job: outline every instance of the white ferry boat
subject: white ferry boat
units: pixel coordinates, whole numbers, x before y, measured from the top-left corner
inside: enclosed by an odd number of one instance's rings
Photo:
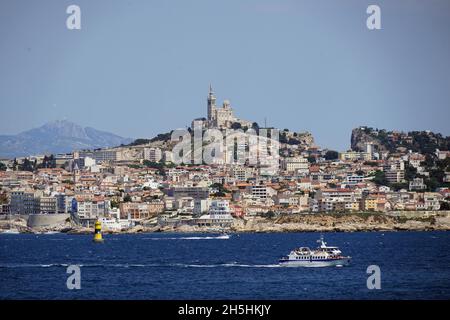
[[[302,247],[292,250],[289,255],[284,257],[279,260],[279,264],[282,266],[315,267],[338,266],[345,266],[350,263],[351,257],[347,256],[343,256],[341,250],[337,247],[327,246],[326,241],[325,243],[322,236],[318,241],[320,245],[317,249],[313,250],[307,247]]]

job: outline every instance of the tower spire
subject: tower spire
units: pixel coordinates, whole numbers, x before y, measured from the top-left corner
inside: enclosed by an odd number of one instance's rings
[[[216,98],[212,89],[212,85],[210,83],[209,87],[209,91],[207,99],[207,118],[209,123],[212,123],[216,106]]]

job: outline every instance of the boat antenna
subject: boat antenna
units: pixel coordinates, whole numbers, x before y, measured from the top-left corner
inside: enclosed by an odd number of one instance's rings
[[[320,239],[316,241],[322,245],[326,245],[326,242],[324,242],[324,237],[322,233],[320,236]]]

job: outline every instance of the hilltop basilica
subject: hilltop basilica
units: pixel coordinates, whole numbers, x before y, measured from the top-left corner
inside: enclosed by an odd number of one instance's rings
[[[251,128],[252,122],[240,119],[235,117],[233,108],[232,108],[229,100],[224,100],[222,107],[216,106],[216,98],[212,89],[210,84],[207,100],[207,118],[197,119],[193,120],[196,122],[201,121],[203,127],[208,128],[215,128],[222,129],[231,128],[233,124],[237,123],[244,127]]]

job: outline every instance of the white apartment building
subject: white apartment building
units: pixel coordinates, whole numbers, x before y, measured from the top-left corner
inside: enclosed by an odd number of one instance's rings
[[[288,172],[293,172],[301,174],[307,174],[309,171],[309,163],[307,159],[303,157],[288,157],[290,158],[285,158],[281,161],[282,169]]]
[[[429,193],[425,193],[423,198],[424,208],[422,209],[427,210],[433,210],[435,211],[440,210],[440,199],[443,197],[440,195],[441,194],[428,192]]]
[[[351,202],[354,200],[355,194],[352,190],[342,189],[324,189],[322,190],[318,190],[315,196],[316,199],[321,200],[331,201],[346,202]]]
[[[241,166],[234,166],[232,170],[232,175],[234,178],[235,179],[239,181],[245,181],[251,177],[252,177],[252,169],[247,167]]]
[[[75,212],[79,219],[93,219],[107,215],[110,209],[110,205],[109,201],[103,200],[98,201],[92,200],[83,200],[79,201],[75,200],[76,203],[75,208]]]
[[[162,151],[160,148],[156,148],[152,147],[153,148],[144,148],[143,156],[144,160],[147,160],[153,162],[160,162],[162,159]]]
[[[254,186],[250,186],[251,195],[255,198],[260,199],[258,200],[265,201],[267,198],[267,187],[264,185],[252,185]]]
[[[100,149],[102,150],[86,151],[81,151],[74,153],[74,158],[91,158],[95,160],[97,162],[113,162],[117,160],[117,152],[118,151],[114,150]]]
[[[411,166],[417,169],[418,168],[420,167],[422,162],[425,161],[425,156],[421,154],[415,153],[408,155],[408,161]]]
[[[40,197],[39,199],[39,203],[40,213],[45,214],[54,214],[58,213],[58,202],[56,197]]]
[[[194,199],[194,204],[193,213],[194,215],[198,215],[205,214],[209,210],[211,203],[211,199],[207,198],[209,199]]]
[[[426,189],[426,185],[424,183],[423,178],[416,178],[412,180],[414,181],[410,181],[409,186],[409,190],[411,191],[418,190],[422,190]]]
[[[354,185],[360,183],[364,181],[364,176],[362,175],[351,174],[346,176],[346,183],[350,185]]]
[[[404,182],[405,174],[404,168],[405,170],[404,162],[400,160],[396,160],[398,161],[393,161],[389,163],[383,167],[387,181],[390,183],[399,183]]]
[[[365,160],[367,161],[372,160],[372,155],[371,153],[363,152],[349,151],[347,152],[339,153],[339,156],[340,160],[347,161],[361,160]]]

